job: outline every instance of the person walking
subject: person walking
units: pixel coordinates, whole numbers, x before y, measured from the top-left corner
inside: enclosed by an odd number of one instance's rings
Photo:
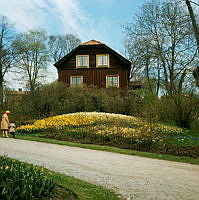
[[[9,124],[10,124],[8,116],[10,113],[10,111],[6,110],[8,111],[4,111],[6,112],[2,115],[1,125],[1,129],[3,132],[3,137],[7,137],[8,139],[8,132]]]
[[[16,127],[15,123],[11,122],[9,126],[9,132],[13,137],[14,139],[15,137]]]

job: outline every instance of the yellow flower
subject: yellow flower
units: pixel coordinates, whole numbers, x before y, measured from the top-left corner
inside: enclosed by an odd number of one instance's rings
[[[6,166],[5,168],[6,170],[9,169],[9,166]]]

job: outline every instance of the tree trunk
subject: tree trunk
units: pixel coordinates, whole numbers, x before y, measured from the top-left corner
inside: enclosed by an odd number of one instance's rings
[[[157,64],[158,77],[157,82],[156,94],[158,97],[160,86],[160,65],[159,60]]]
[[[199,29],[197,25],[195,17],[191,4],[189,0],[186,0],[186,4],[189,11],[189,13],[192,23],[194,33],[197,44],[198,52],[199,50]]]
[[[186,4],[189,11],[189,13],[192,23],[194,33],[197,45],[198,53],[199,51],[199,30],[198,26],[196,22],[196,20],[191,4],[189,0],[186,0]],[[197,66],[196,71],[195,69],[193,74],[196,81],[196,84],[199,89],[199,66]]]
[[[3,81],[3,75],[1,69],[0,72],[0,104],[2,107],[3,103],[3,83],[4,79]]]
[[[146,72],[147,80],[149,88],[149,91],[152,92],[153,92],[153,90],[151,84],[149,72],[149,60],[151,59],[147,58],[146,59]]]

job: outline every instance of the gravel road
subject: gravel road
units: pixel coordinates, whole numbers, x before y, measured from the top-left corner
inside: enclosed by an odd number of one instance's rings
[[[146,158],[119,154],[107,152],[71,147],[23,140],[8,138],[0,138],[0,155],[5,155],[30,163],[41,165],[52,170],[59,172],[99,185],[103,186],[112,190],[129,200],[199,200],[199,165],[194,165]]]

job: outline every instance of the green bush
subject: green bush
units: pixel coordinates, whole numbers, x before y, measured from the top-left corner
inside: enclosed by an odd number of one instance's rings
[[[19,121],[23,121],[35,119],[57,115],[85,111],[92,111],[113,113],[131,115],[144,118],[150,121],[169,122],[177,124],[182,127],[190,128],[194,126],[193,121],[198,127],[199,111],[198,97],[196,94],[192,95],[188,93],[183,93],[180,95],[176,95],[176,102],[170,95],[164,95],[160,98],[153,92],[151,92],[145,88],[139,89],[134,92],[130,90],[128,91],[124,90],[103,88],[99,89],[95,87],[85,87],[87,86],[73,88],[67,87],[63,83],[57,82],[52,82],[54,83],[44,85],[36,89],[35,93],[27,93],[12,101],[9,100],[2,110],[2,114],[6,108],[7,109],[11,110],[10,120]]]

